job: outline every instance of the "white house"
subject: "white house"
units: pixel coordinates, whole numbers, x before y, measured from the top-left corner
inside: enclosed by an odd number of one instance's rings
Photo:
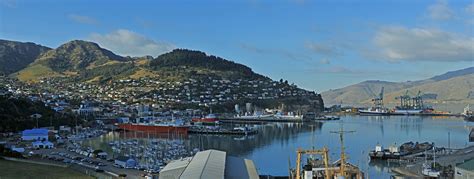
[[[34,149],[35,148],[41,148],[50,149],[54,147],[53,143],[52,143],[48,141],[36,141],[32,143]]]

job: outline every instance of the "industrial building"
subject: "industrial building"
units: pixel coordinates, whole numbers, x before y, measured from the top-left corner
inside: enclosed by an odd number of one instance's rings
[[[28,130],[24,130],[22,133],[22,140],[32,141],[33,140],[37,140],[39,141],[44,140],[48,140],[48,130],[46,129],[32,129]]]
[[[455,169],[455,173],[454,178],[457,179],[470,179],[474,178],[474,159],[470,159],[460,164],[456,165]]]
[[[161,170],[159,176],[160,179],[229,179],[257,179],[260,177],[252,160],[229,156],[226,155],[226,152],[215,150],[207,150],[196,153],[194,157],[190,157],[179,160],[172,161]]]

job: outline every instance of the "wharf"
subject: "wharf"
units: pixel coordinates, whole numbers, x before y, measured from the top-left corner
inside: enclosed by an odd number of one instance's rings
[[[392,113],[374,114],[365,114],[357,113],[358,115],[369,116],[432,116],[449,117],[462,117],[462,115],[458,114],[450,114],[432,113],[409,113],[411,114],[405,113]]]
[[[246,119],[236,118],[221,118],[220,117],[219,122],[226,123],[247,123],[251,124],[253,123],[272,122],[286,122],[295,123],[310,122],[310,120],[292,119],[285,119],[271,118],[273,119],[265,118],[250,118]]]
[[[194,129],[189,129],[188,133],[193,134],[206,134],[223,135],[254,135],[258,133],[258,130],[250,130],[246,131],[236,130],[212,130]]]
[[[436,157],[436,162],[440,164],[442,166],[447,166],[449,165],[454,166],[458,163],[462,162],[467,159],[474,158],[474,146],[468,146],[470,147],[463,148],[449,154],[439,155],[438,153]],[[393,172],[410,177],[416,176],[419,177],[423,177],[422,172],[421,174],[422,169],[422,165],[425,161],[423,159],[419,159],[413,158],[415,159],[402,166],[391,169],[392,171]]]

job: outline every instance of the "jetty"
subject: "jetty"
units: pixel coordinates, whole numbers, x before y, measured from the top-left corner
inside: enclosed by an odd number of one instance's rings
[[[205,129],[193,128],[188,131],[188,133],[193,134],[204,134],[223,135],[254,135],[258,133],[258,130],[253,129],[243,130],[225,130],[221,129],[217,130],[209,129]]]

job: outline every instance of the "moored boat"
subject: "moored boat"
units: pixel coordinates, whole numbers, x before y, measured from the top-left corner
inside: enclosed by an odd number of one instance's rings
[[[204,117],[200,118],[194,118],[193,117],[192,122],[199,123],[197,122],[204,123],[218,123],[219,121],[217,117],[215,117],[217,116],[213,114],[209,114]]]
[[[118,128],[129,131],[138,131],[151,133],[164,134],[182,134],[186,135],[188,134],[189,126],[186,126],[182,124],[170,123],[157,123],[159,124],[153,123],[124,123],[122,124],[118,124]]]

